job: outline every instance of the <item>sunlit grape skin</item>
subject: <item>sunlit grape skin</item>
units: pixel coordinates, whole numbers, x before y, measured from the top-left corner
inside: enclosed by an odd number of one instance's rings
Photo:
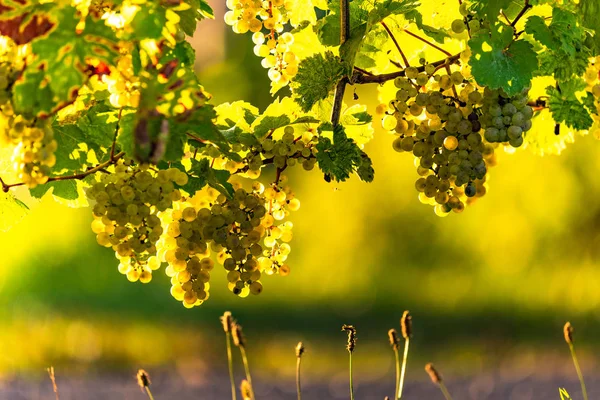
[[[485,96],[470,83],[465,83],[465,76],[459,71],[438,75],[425,79],[414,69],[407,69],[405,78],[399,77],[394,80],[394,85],[397,89],[395,98],[389,102],[394,111],[382,116],[382,126],[398,135],[391,146],[398,152],[411,152],[415,157],[415,163],[420,178],[414,183],[421,202],[433,205],[435,213],[440,216],[444,216],[451,211],[462,212],[471,198],[483,196],[486,192],[484,184],[487,174],[487,162],[493,158],[493,148],[485,143],[482,137],[482,124],[475,109],[481,105]],[[516,122],[524,121],[530,110],[524,108],[522,113],[517,112],[516,106],[512,104],[507,111]],[[519,129],[511,128],[511,135],[516,138],[520,133]],[[422,87],[420,92],[414,90],[414,84]],[[458,99],[453,99],[454,90],[458,95]],[[429,85],[438,90],[430,91]],[[501,107],[498,116],[502,113]]]

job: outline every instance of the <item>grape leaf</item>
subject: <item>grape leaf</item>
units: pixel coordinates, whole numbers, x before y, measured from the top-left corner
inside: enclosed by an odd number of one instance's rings
[[[578,52],[572,57],[565,53],[552,51],[552,50],[547,49],[538,55],[540,68],[537,72],[537,75],[546,75],[553,76],[557,81],[562,82],[567,81],[574,76],[581,76],[587,69],[589,62],[589,52],[584,49],[580,52]]]
[[[448,33],[442,29],[431,26],[424,23],[422,14],[417,10],[411,10],[403,16],[408,20],[413,23],[428,36],[435,40],[437,42],[443,44],[445,39],[449,37]]]
[[[222,131],[221,132],[226,139],[229,143],[234,144],[240,143],[246,146],[254,146],[259,144],[257,137],[252,134],[245,132],[237,126],[235,125],[230,128]]]
[[[525,28],[526,33],[530,34],[538,41],[542,44],[547,47],[554,47],[554,37],[551,30],[545,22],[543,17],[535,15],[528,18],[526,23]]]
[[[551,22],[548,26],[540,16],[533,16],[528,19],[525,28],[526,32],[530,34],[546,48],[539,55],[540,66],[539,75],[553,75],[560,84],[570,80],[573,75],[577,76],[583,74],[587,68],[588,62],[591,52],[585,45],[586,34],[577,16],[568,10],[558,7],[554,7]]]
[[[214,14],[212,9],[205,0],[186,0],[186,2],[190,7],[185,10],[177,10],[176,12],[180,17],[180,26],[186,35],[193,36],[196,29],[197,22],[205,18],[214,19]]]
[[[53,101],[54,95],[48,83],[48,79],[45,75],[44,71],[38,69],[34,70],[28,69],[23,74],[15,83],[13,87],[13,105],[17,113],[30,116],[45,115],[49,115],[55,107],[55,102]]]
[[[52,188],[52,195],[68,200],[76,200],[79,198],[79,194],[76,180],[66,180],[62,181],[54,181],[46,183],[47,184],[38,185],[34,188],[30,189],[30,193],[33,197],[37,198],[41,198]]]
[[[369,183],[373,181],[375,172],[370,157],[365,153],[361,151],[361,162],[356,171],[357,174],[362,181]]]
[[[215,120],[215,125],[230,128],[235,125],[244,131],[249,131],[251,126],[258,116],[259,112],[258,108],[255,107],[249,103],[242,101],[237,101],[230,103],[222,103],[215,107],[215,109],[217,116]],[[232,123],[227,123],[228,119]]]
[[[162,32],[163,28],[167,23],[166,8],[154,4],[154,2],[145,2],[144,7],[140,7],[131,22],[132,33],[132,38],[139,39],[162,39]]]
[[[228,171],[222,170],[217,170],[210,167],[208,158],[204,158],[200,160],[192,159],[192,166],[189,172],[190,176],[197,179],[196,184],[203,186],[207,184],[220,192],[229,198],[233,196],[234,188],[228,181],[230,174]]]
[[[532,45],[524,40],[513,40],[513,29],[507,25],[499,24],[491,29],[491,35],[479,35],[468,41],[472,51],[472,55],[469,61],[472,68],[472,73],[478,84],[495,89],[502,88],[509,96],[520,92],[530,84],[533,74],[538,69],[538,59]]]
[[[368,162],[363,159],[363,153],[353,140],[347,137],[342,126],[338,124],[333,131],[333,140],[321,135],[316,146],[317,150],[316,158],[320,168],[324,174],[327,181],[334,179],[338,181],[344,181],[350,177],[350,174],[359,170],[361,179],[372,180],[372,174],[369,168],[373,169]]]
[[[593,124],[593,120],[585,106],[576,96],[577,89],[583,87],[575,83],[567,85],[561,85],[559,89],[552,86],[547,87],[546,91],[549,97],[547,101],[548,106],[552,114],[553,119],[558,123],[563,123],[572,128],[578,130],[585,130],[590,128]]]
[[[18,223],[21,219],[27,215],[29,208],[22,202],[15,197],[13,193],[0,191],[0,231],[5,232]]]
[[[277,116],[266,116],[261,119],[258,124],[254,128],[254,136],[261,138],[267,135],[271,131],[279,128],[284,127],[290,124],[290,118],[286,115],[281,115]]]
[[[134,158],[134,146],[133,133],[135,125],[136,117],[135,112],[130,111],[128,112],[124,112],[119,123],[119,129],[117,139],[117,144],[120,150],[125,152],[125,155],[129,158]]]
[[[303,111],[308,112],[317,101],[327,98],[337,83],[345,74],[345,70],[340,58],[334,55],[330,50],[323,54],[317,54],[305,59],[300,63],[298,71],[293,84],[296,102],[301,106]]]
[[[56,6],[48,15],[55,24],[49,33],[32,41],[32,51],[37,57],[35,62],[27,69],[45,69],[49,87],[53,93],[52,100],[56,103],[73,100],[79,88],[87,78],[86,73],[88,62],[92,57],[112,65],[119,53],[116,36],[112,29],[106,25],[103,20],[90,14],[85,21],[85,27],[81,30],[78,26],[80,20],[76,8],[69,6]]]
[[[501,10],[506,9],[510,5],[513,0],[473,0],[470,8],[474,12],[479,16],[483,17],[492,23],[495,23],[497,20]]]
[[[369,12],[368,21],[371,26],[374,26],[385,19],[387,17],[393,15],[397,15],[410,13],[416,11],[420,1],[414,0],[385,0],[381,2],[375,2],[374,8]]]
[[[55,6],[50,3],[41,4],[37,1],[15,0],[5,0],[0,3],[0,34],[11,38],[16,44],[21,45],[28,43],[35,38],[46,34],[54,25],[47,17],[48,11]]]

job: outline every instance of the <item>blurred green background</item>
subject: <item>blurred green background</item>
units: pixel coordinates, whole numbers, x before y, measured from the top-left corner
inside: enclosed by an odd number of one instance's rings
[[[403,310],[410,309],[414,317],[414,336],[408,380],[425,378],[420,364],[433,359],[448,368],[447,375],[469,375],[484,370],[503,370],[506,374],[537,373],[564,368],[572,374],[562,336],[562,326],[567,319],[574,324],[585,368],[598,365],[593,349],[600,342],[600,279],[598,260],[600,253],[600,143],[590,137],[580,137],[559,156],[538,157],[525,150],[499,156],[499,165],[491,170],[489,193],[462,214],[439,219],[430,207],[419,202],[413,185],[417,177],[411,156],[392,151],[392,138],[377,125],[375,139],[365,147],[373,159],[376,175],[372,185],[354,179],[342,184],[327,184],[318,171],[291,170],[288,177],[303,205],[291,218],[294,224],[290,277],[268,277],[263,294],[240,300],[226,289],[225,273],[213,272],[210,300],[197,309],[186,310],[170,296],[168,278],[159,272],[149,285],[132,284],[119,274],[113,252],[98,246],[90,229],[91,215],[89,209],[73,209],[45,197],[19,225],[0,235],[0,377],[41,376],[49,364],[66,373],[131,370],[139,366],[175,368],[185,375],[192,364],[195,372],[211,369],[225,370],[224,347],[218,316],[229,309],[245,328],[250,342],[250,356],[259,373],[291,377],[295,366],[293,347],[300,338],[307,344],[307,379],[345,375],[345,335],[339,329],[344,322],[357,326],[359,341],[355,364],[361,378],[378,378],[392,371],[392,355],[387,342],[387,329],[396,327]],[[199,55],[198,71],[207,90],[214,95],[214,103],[244,99],[263,109],[270,101],[267,75],[252,52],[250,37],[233,35],[220,20],[204,22],[193,40]],[[377,103],[375,86],[358,88],[359,99],[373,111]],[[275,172],[267,170],[261,179],[271,180]],[[351,90],[347,102],[354,105]]]

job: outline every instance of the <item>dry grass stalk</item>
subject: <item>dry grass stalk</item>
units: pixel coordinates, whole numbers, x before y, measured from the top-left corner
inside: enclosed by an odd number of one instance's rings
[[[252,398],[252,389],[250,383],[245,379],[241,381],[240,389],[241,395],[243,400],[251,400]]]
[[[59,393],[56,381],[53,365],[46,369],[48,373],[51,381],[52,382],[53,390],[54,391],[56,400],[59,400]]]
[[[236,400],[236,392],[234,375],[233,370],[233,366],[231,344],[231,336],[232,326],[234,323],[231,312],[227,311],[220,318],[226,338],[226,349],[227,353],[228,367],[230,382],[232,400]]]
[[[295,348],[296,352],[297,361],[296,372],[296,380],[297,396],[298,400],[301,400],[301,373],[300,375],[301,367],[301,362],[302,356],[305,352],[305,348],[302,342],[299,342]]]
[[[148,396],[150,400],[154,400],[154,398],[151,392],[149,387],[151,383],[150,377],[148,373],[144,370],[143,369],[139,369],[137,374],[136,376],[138,385],[143,392],[145,391]]]
[[[251,400],[255,399],[253,390],[253,386],[250,372],[248,360],[246,352],[246,339],[243,333],[242,327],[236,322],[232,320],[231,330],[233,341],[235,346],[237,346],[240,350],[247,380],[249,384],[250,390]]]
[[[585,383],[583,375],[578,361],[574,347],[573,337],[573,333],[574,329],[570,322],[566,322],[563,328],[563,332],[565,340],[569,347],[572,358],[580,383],[584,400],[588,400],[588,397]]]
[[[400,321],[401,329],[404,339],[408,340],[412,335],[412,316],[411,316],[409,311],[405,310]]]
[[[348,325],[344,324],[342,327],[342,331],[346,331],[348,335],[348,339],[346,347],[349,353],[349,374],[350,396],[350,400],[354,400],[353,385],[353,379],[352,358],[352,354],[356,346],[356,328],[352,325]]]
[[[433,365],[431,362],[425,365],[425,370],[428,374],[433,383],[437,385],[440,389],[446,400],[452,400],[450,394],[445,385],[441,375]]]

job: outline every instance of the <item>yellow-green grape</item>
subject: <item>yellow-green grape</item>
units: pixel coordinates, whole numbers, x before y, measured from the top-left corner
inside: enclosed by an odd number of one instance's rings
[[[158,213],[171,207],[174,199],[181,197],[173,182],[186,180],[185,173],[176,169],[162,170],[156,172],[148,170],[147,167],[134,167],[121,161],[115,167],[114,172],[102,175],[100,181],[94,184],[86,193],[89,199],[94,201],[92,229],[97,236],[98,243],[102,246],[113,248],[122,265],[126,264],[130,267],[120,266],[120,271],[125,272],[129,280],[145,283],[150,282],[152,271],[160,268],[156,245],[164,232]]]
[[[4,118],[4,127],[0,129],[1,142],[14,146],[11,160],[15,171],[19,179],[29,188],[33,188],[48,181],[50,170],[56,163],[55,151],[57,150],[57,143],[54,139],[54,135],[49,120],[29,120],[20,115],[14,115],[12,107],[5,106],[1,108],[0,123]]]
[[[382,127],[386,130],[391,131],[395,129],[398,122],[394,115],[385,115],[382,119]]]
[[[454,136],[449,136],[445,138],[443,144],[446,149],[451,151],[455,150],[458,146],[458,139]]]
[[[452,22],[451,27],[452,31],[459,34],[465,31],[466,27],[466,26],[463,20],[461,19],[457,19]]]

